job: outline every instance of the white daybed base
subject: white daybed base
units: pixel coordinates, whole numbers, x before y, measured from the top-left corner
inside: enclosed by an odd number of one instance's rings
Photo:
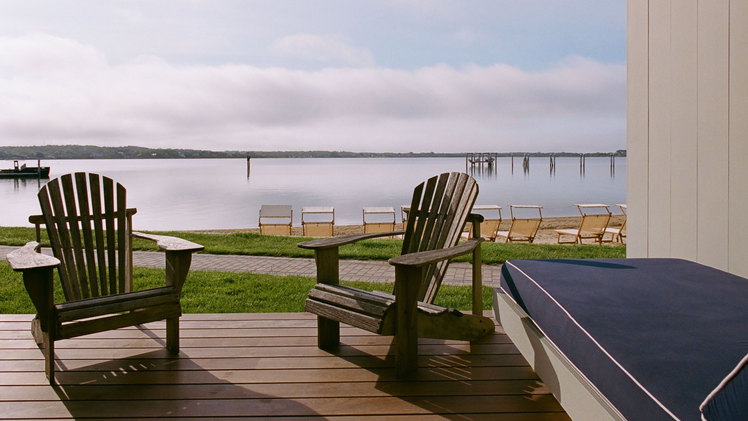
[[[627,421],[620,413],[589,381],[540,330],[522,308],[500,288],[493,288],[493,307],[496,319],[530,365],[553,394],[573,421]]]

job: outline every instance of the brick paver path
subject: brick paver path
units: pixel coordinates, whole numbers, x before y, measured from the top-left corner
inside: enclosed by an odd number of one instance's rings
[[[217,271],[262,273],[282,275],[289,275],[316,276],[316,269],[313,258],[298,258],[251,256],[202,254],[194,254],[191,270],[210,270]],[[341,280],[356,280],[376,282],[394,282],[394,268],[385,261],[340,260],[339,272]],[[459,285],[471,285],[471,264],[463,262],[451,263],[444,280],[444,284]],[[159,268],[164,268],[164,254],[159,252],[135,251],[133,255],[135,266]],[[483,265],[482,270],[484,285],[493,287],[499,285],[500,265]],[[18,247],[0,246],[0,259],[4,259],[7,253]],[[51,254],[50,250],[44,249],[45,253]]]

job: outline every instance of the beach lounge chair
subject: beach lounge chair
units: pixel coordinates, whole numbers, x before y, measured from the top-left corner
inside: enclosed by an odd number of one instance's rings
[[[401,256],[390,259],[389,263],[395,266],[395,293],[369,292],[339,285],[338,251],[340,246],[364,239],[402,234],[404,231],[346,236],[300,243],[299,247],[314,250],[317,270],[317,285],[310,291],[304,310],[318,315],[318,346],[323,349],[335,349],[340,343],[340,322],[378,334],[395,336],[397,377],[402,377],[416,371],[418,364],[418,337],[459,340],[475,340],[493,331],[494,323],[482,315],[482,293],[480,244],[483,240],[479,236],[481,215],[469,215],[478,193],[478,186],[474,179],[466,174],[446,173],[431,178],[415,188],[405,231]],[[433,304],[451,258],[468,253],[473,253],[473,299],[472,314],[464,314],[456,310],[437,306]],[[468,218],[478,226],[476,237],[457,246],[461,232]]]
[[[301,220],[304,236],[317,237],[332,237],[333,235],[335,216],[333,207],[302,207]],[[309,221],[305,218],[311,215],[312,216],[320,216],[324,218],[330,217],[330,220],[318,221]]]
[[[37,194],[43,214],[29,217],[29,221],[37,226],[37,241],[28,243],[23,248],[8,254],[7,258],[13,270],[22,272],[25,285],[37,312],[30,329],[37,344],[44,345],[45,371],[50,383],[54,383],[54,341],[166,319],[166,347],[174,353],[179,353],[179,320],[181,313],[180,297],[183,284],[190,268],[192,253],[204,249],[201,245],[177,238],[133,232],[131,224],[137,209],[126,207],[126,189],[109,178],[94,174],[76,173],[64,175],[47,183]],[[133,292],[132,236],[154,241],[165,253],[166,265],[165,286]],[[45,225],[54,257],[38,253],[41,225]],[[57,267],[65,302],[54,303],[53,269]]]
[[[533,243],[542,221],[542,206],[534,205],[510,205],[511,224],[508,231],[497,231],[496,238],[505,238],[504,242],[524,242]],[[523,214],[529,212],[525,209],[537,210],[539,216],[535,217],[527,217],[519,218],[515,216],[515,212],[519,209]]]
[[[363,207],[363,225],[365,234],[374,233],[395,231],[395,211],[393,207]],[[367,215],[369,216],[369,220],[367,222]],[[373,222],[372,218],[377,219]],[[382,218],[386,218],[383,222]],[[391,215],[391,221],[389,220]]]
[[[623,222],[621,226],[616,228],[606,228],[606,233],[613,235],[613,240],[617,241],[621,243],[625,243],[626,233],[626,227],[627,217],[626,213],[627,205],[625,204],[615,204],[620,208],[622,213],[624,217]]]
[[[495,242],[499,227],[502,220],[501,213],[501,207],[497,205],[477,205],[473,207],[473,212],[482,214],[484,218],[483,222],[481,222],[480,229],[481,237],[489,241]],[[463,239],[468,239],[473,237],[472,228],[472,224],[469,232],[461,234]],[[486,215],[486,213],[494,214],[495,212],[497,217],[487,217],[492,215]]]
[[[409,205],[401,205],[400,209],[401,211],[401,225],[403,230],[406,227],[407,223],[407,218],[410,207]]]
[[[292,227],[293,213],[291,205],[262,205],[259,214],[259,226],[261,234],[276,235],[283,235],[290,236]]]
[[[564,229],[554,230],[558,235],[558,244],[582,244],[582,239],[592,239],[600,245],[604,242],[610,242],[612,239],[606,241],[603,239],[606,232],[607,225],[610,219],[611,215],[608,205],[600,204],[575,204],[582,216],[582,220],[578,229]],[[570,240],[562,240],[562,236],[567,236],[573,238]],[[588,213],[591,211],[603,212],[601,213]]]

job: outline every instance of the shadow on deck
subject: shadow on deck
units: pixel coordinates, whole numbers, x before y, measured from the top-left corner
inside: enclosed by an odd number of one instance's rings
[[[436,340],[420,340],[419,375],[407,381],[396,381],[391,337],[381,337],[353,328],[341,327],[342,345],[331,354],[316,348],[316,317],[303,313],[269,314],[187,314],[181,320],[181,353],[174,357],[163,348],[164,322],[56,342],[58,387],[49,387],[43,372],[43,356],[29,333],[30,315],[0,315],[0,419],[35,418],[127,418],[136,419],[165,418],[280,417],[314,419],[338,419],[397,418],[470,420],[557,421],[570,419],[499,327],[498,331],[478,343]]]

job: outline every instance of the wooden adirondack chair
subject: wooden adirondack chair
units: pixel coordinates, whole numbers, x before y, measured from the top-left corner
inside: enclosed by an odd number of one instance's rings
[[[32,216],[28,219],[37,227],[37,242],[31,242],[21,249],[8,254],[8,261],[14,270],[23,272],[24,283],[38,314],[32,322],[32,333],[37,343],[44,346],[45,370],[50,383],[54,383],[54,341],[166,319],[167,348],[175,353],[179,353],[179,319],[181,315],[180,294],[191,263],[193,251],[203,250],[203,246],[177,238],[132,232],[131,221],[136,209],[126,209],[126,189],[119,183],[115,185],[112,179],[94,174],[76,173],[64,175],[47,183],[38,194],[43,215]],[[166,278],[164,287],[132,292],[132,236],[156,241],[159,247],[166,251]],[[40,225],[45,224],[55,258],[39,253]],[[53,270],[57,266],[66,302],[55,304],[53,294]]]
[[[339,345],[339,323],[341,322],[379,334],[395,336],[397,375],[402,377],[417,370],[418,337],[463,340],[475,340],[493,331],[495,326],[491,319],[482,316],[482,292],[480,246],[480,215],[473,215],[474,237],[462,244],[457,244],[478,193],[478,184],[466,174],[445,173],[417,186],[413,195],[403,240],[402,255],[388,260],[396,269],[394,294],[362,291],[338,284],[338,248],[342,245],[369,238],[403,234],[403,231],[348,236],[300,243],[300,247],[314,250],[317,269],[317,285],[310,292],[304,307],[307,311],[318,315],[318,346],[324,350]],[[463,314],[456,310],[437,306],[433,304],[451,258],[473,252],[473,303],[472,314]]]

